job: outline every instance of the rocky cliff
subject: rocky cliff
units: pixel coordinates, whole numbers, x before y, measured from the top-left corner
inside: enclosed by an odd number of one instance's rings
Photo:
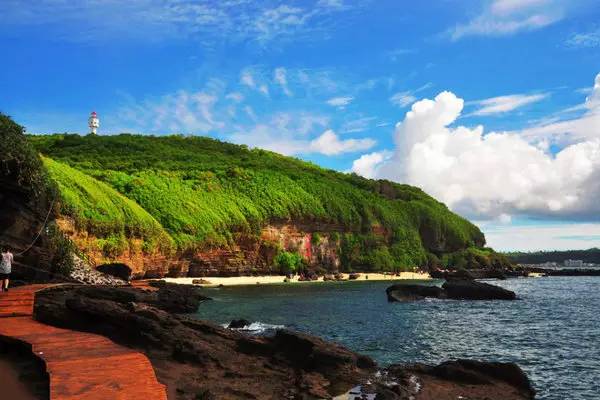
[[[417,188],[386,181],[376,181],[320,168],[310,163],[269,152],[198,137],[124,135],[105,137],[70,135],[24,136],[22,128],[4,116],[5,123],[0,132],[5,137],[12,137],[28,156],[27,161],[18,163],[15,151],[3,163],[17,167],[3,177],[10,193],[3,194],[6,205],[0,212],[4,235],[12,235],[16,247],[23,247],[37,227],[44,226],[38,245],[48,255],[35,258],[55,267],[57,250],[72,250],[94,267],[118,263],[128,267],[132,277],[239,275],[291,272],[301,270],[326,271],[397,271],[436,266],[491,266],[493,250],[484,248],[485,240],[480,230]],[[29,171],[45,178],[36,182],[18,177]],[[41,188],[48,195],[35,197],[27,194]],[[41,217],[48,209],[50,218],[45,227]],[[28,197],[26,201],[19,200],[23,193]]]

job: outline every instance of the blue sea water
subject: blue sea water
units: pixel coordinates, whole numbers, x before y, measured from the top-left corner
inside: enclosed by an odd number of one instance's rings
[[[360,282],[266,285],[206,289],[206,293],[215,300],[201,305],[197,316],[224,324],[238,317],[261,323],[254,326],[258,329],[271,325],[277,325],[317,335],[340,343],[357,352],[370,355],[381,364],[412,362],[438,363],[448,359],[463,358],[517,362],[533,381],[539,399],[600,399],[600,277],[545,277],[491,282],[516,292],[520,301],[475,301],[433,300],[399,303],[388,303],[384,292],[389,282]]]

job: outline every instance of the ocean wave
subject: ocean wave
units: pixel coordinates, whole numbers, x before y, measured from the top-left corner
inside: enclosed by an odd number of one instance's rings
[[[261,334],[269,331],[273,331],[279,329],[283,329],[286,327],[283,325],[270,324],[261,322],[252,322],[252,323],[241,328],[230,328],[233,330],[247,332],[257,334]],[[221,325],[226,328],[228,327],[228,324]]]

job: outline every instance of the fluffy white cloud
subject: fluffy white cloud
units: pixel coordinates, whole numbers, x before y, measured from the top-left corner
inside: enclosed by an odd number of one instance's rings
[[[546,93],[536,94],[530,95],[518,94],[494,97],[474,102],[476,104],[480,107],[471,114],[474,115],[489,115],[505,113],[535,102],[541,101],[550,95]]]
[[[498,36],[512,34],[522,31],[528,31],[538,29],[552,24],[562,19],[565,14],[565,9],[569,2],[564,0],[494,0],[483,10],[481,14],[464,24],[460,24],[449,31],[450,37],[454,40],[458,40],[466,36],[479,35]]]
[[[368,150],[376,144],[375,141],[369,138],[359,139],[350,139],[342,140],[331,130],[327,130],[317,138],[311,141],[309,149],[313,152],[328,155],[335,155],[344,153]]]
[[[415,102],[403,120],[396,125],[395,136],[396,149],[392,158],[369,167],[370,175],[417,185],[447,204],[453,209],[471,217],[497,218],[506,219],[509,215],[520,214],[558,216],[569,218],[587,217],[598,218],[600,203],[596,200],[600,195],[600,130],[593,118],[598,118],[600,91],[600,74],[593,92],[586,102],[588,113],[578,119],[567,122],[587,132],[585,141],[578,140],[555,154],[548,153],[544,145],[537,145],[540,137],[530,137],[517,133],[490,133],[485,135],[482,125],[472,128],[461,126],[449,128],[458,118],[464,106],[463,100],[448,92],[442,92],[432,100],[427,99]]]
[[[393,153],[388,151],[384,151],[380,152],[375,152],[367,154],[362,155],[358,160],[354,160],[351,170],[353,172],[368,178],[375,178],[378,170],[378,166],[384,161],[390,158]]]
[[[327,104],[331,106],[336,107],[342,108],[350,104],[354,99],[354,97],[350,96],[342,96],[338,97],[335,97],[328,100],[327,99]]]

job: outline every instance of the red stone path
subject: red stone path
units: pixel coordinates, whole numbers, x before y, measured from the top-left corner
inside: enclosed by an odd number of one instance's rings
[[[0,293],[0,336],[30,344],[33,353],[44,361],[50,382],[50,400],[154,400],[167,400],[165,387],[158,382],[150,361],[141,353],[119,345],[105,337],[98,335],[54,327],[37,322],[32,317],[35,291],[48,287],[44,285],[31,285]]]

